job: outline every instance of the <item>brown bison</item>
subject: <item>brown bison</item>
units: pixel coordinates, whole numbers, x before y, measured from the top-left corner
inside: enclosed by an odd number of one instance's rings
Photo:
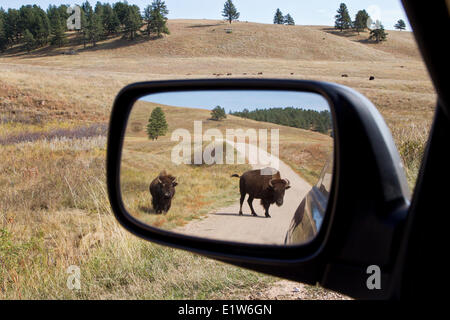
[[[242,207],[246,194],[249,194],[248,203],[253,216],[257,216],[252,204],[254,199],[261,199],[261,204],[265,210],[265,216],[270,219],[269,210],[270,205],[276,203],[277,206],[281,206],[283,202],[285,191],[290,188],[290,182],[286,179],[281,179],[279,171],[272,168],[267,168],[260,170],[256,170],[245,172],[240,178],[240,192],[241,196],[240,201],[240,208],[239,215],[242,215]],[[240,177],[236,174],[231,177]]]
[[[175,194],[175,186],[177,186],[176,178],[169,174],[168,175],[165,170],[160,173],[158,177],[153,180],[150,185],[149,189],[152,196],[152,205],[156,213],[167,213],[171,206],[171,201]]]

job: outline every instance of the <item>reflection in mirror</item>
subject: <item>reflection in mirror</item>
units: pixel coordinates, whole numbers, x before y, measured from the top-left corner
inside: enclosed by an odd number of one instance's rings
[[[143,223],[182,234],[219,240],[258,244],[297,245],[309,241],[318,233],[326,210],[332,175],[333,144],[331,115],[327,101],[320,94],[291,91],[236,90],[232,91],[200,91],[161,93],[146,96],[137,101],[130,114],[124,141],[121,168],[121,188],[123,201],[128,212]]]

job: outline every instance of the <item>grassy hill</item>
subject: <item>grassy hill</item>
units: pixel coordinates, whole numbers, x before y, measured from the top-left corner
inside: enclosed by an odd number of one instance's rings
[[[231,25],[219,20],[169,20],[168,24],[171,34],[159,39],[149,39],[144,36],[135,41],[130,41],[117,36],[101,42],[94,48],[89,44],[87,50],[81,45],[76,33],[72,32],[69,37],[70,43],[63,48],[54,47],[34,50],[33,55],[53,55],[63,52],[69,48],[74,48],[80,51],[106,51],[98,54],[111,55],[173,57],[218,57],[288,59],[335,61],[381,61],[400,57],[410,59],[419,59],[418,52],[413,38],[410,32],[389,31],[389,42],[375,45],[367,41],[368,32],[362,32],[359,36],[352,32],[341,33],[333,28],[321,26],[294,26],[263,24],[247,22],[236,22]],[[232,28],[232,33],[228,33],[224,30]],[[9,50],[13,54],[18,50]]]

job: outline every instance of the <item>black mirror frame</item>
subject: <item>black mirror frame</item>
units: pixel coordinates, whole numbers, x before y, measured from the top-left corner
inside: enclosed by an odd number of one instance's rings
[[[398,238],[403,227],[409,205],[409,191],[400,158],[389,130],[380,114],[369,100],[354,90],[337,84],[312,81],[264,79],[201,79],[197,80],[184,80],[145,82],[132,84],[122,89],[116,98],[111,115],[107,147],[107,179],[109,199],[116,218],[128,231],[140,237],[160,244],[190,251],[246,268],[311,284],[319,283],[326,288],[334,289],[358,298],[384,298],[392,295],[392,285],[388,281],[398,249]],[[289,247],[243,244],[224,241],[205,239],[172,233],[143,224],[128,213],[122,201],[120,186],[120,166],[124,135],[129,114],[136,100],[145,95],[163,92],[186,91],[193,90],[269,90],[313,92],[322,95],[329,103],[333,117],[334,133],[334,160],[333,179],[328,208],[321,228],[316,237],[308,243]],[[382,271],[383,290],[369,291],[366,286],[366,270],[369,265],[378,265]]]

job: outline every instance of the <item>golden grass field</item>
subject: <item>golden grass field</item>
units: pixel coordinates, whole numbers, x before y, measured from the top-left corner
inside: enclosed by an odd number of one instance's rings
[[[155,40],[142,38],[133,43],[119,37],[100,42],[96,48],[83,48],[73,42],[64,48],[44,48],[25,54],[12,50],[0,55],[0,141],[11,141],[12,136],[51,132],[62,129],[77,133],[87,126],[107,123],[114,97],[122,87],[131,82],[163,79],[244,77],[306,79],[336,82],[356,89],[371,99],[382,114],[391,130],[404,161],[410,187],[414,186],[422,153],[434,112],[436,95],[411,33],[390,31],[387,42],[375,45],[365,41],[367,34],[339,33],[329,27],[311,26],[278,26],[241,22],[232,24],[233,33],[227,34],[223,29],[229,27],[223,21],[204,20],[169,20],[171,35]],[[77,139],[58,138],[0,145],[0,299],[67,299],[192,298],[238,298],[253,297],[270,287],[277,279],[223,264],[190,253],[169,249],[140,240],[124,231],[113,219],[106,195],[105,174],[105,135],[91,135]],[[66,287],[66,268],[71,265],[80,266],[82,274],[82,290],[73,292]],[[326,298],[330,293],[308,286],[311,295],[306,294],[304,298]],[[220,204],[213,199],[197,204],[199,212]],[[77,55],[61,55],[62,51],[73,47],[79,51]],[[369,76],[374,76],[376,81],[369,81]]]

